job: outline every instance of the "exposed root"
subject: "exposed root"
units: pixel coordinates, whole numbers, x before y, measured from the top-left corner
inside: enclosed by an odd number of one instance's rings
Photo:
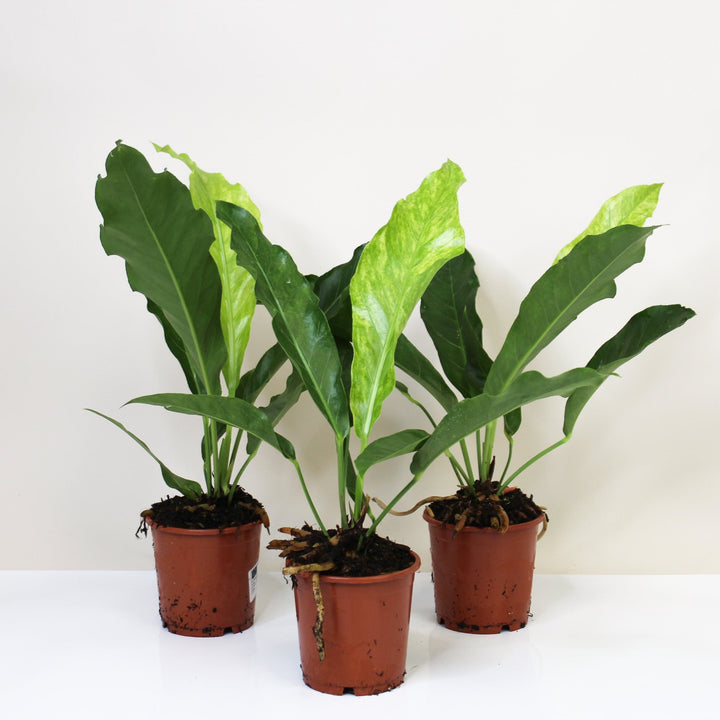
[[[321,592],[319,571],[312,573],[312,583],[313,595],[316,605],[317,611],[317,615],[315,623],[313,627],[313,634],[315,639],[320,661],[324,661],[325,655],[325,647],[323,634],[324,612],[324,603]]]
[[[322,572],[326,572],[333,569],[336,565],[332,562],[326,562],[324,563],[317,563],[302,565],[287,566],[282,569],[282,575],[289,576],[305,573],[310,573],[317,574]]]
[[[404,511],[390,510],[389,514],[396,516],[406,516],[414,513],[421,507],[431,502],[449,499],[449,498],[455,496],[430,496],[417,502],[412,508]],[[388,505],[375,496],[371,500],[376,503],[384,511]]]

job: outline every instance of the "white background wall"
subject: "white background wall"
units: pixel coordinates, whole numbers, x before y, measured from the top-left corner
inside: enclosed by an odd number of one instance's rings
[[[262,210],[266,234],[292,251],[304,272],[321,272],[344,259],[386,221],[393,205],[449,156],[462,166],[469,180],[461,192],[461,215],[482,282],[479,310],[486,324],[486,342],[494,354],[525,293],[563,245],[581,230],[606,198],[631,184],[666,182],[654,221],[667,224],[650,239],[646,261],[620,278],[618,299],[602,303],[540,359],[539,368],[554,373],[582,363],[636,311],[650,304],[680,302],[694,308],[699,316],[625,367],[590,403],[571,443],[537,465],[521,484],[549,509],[552,524],[537,553],[539,571],[582,573],[719,573],[717,435],[719,342],[718,301],[718,203],[720,198],[718,13],[713,2],[606,1],[600,4],[566,1],[253,2],[125,0],[121,3],[31,1],[8,8],[0,25],[2,296],[1,568],[151,568],[151,543],[133,537],[139,512],[166,491],[154,463],[117,430],[82,409],[90,406],[117,416],[144,438],[177,473],[199,477],[197,422],[156,409],[119,406],[140,394],[184,389],[183,380],[140,296],[130,293],[120,259],[106,257],[100,247],[93,184],[117,138],[142,150],[158,170],[166,166],[186,177],[173,161],[156,155],[150,142],[170,143],[206,168],[243,183]],[[281,431],[294,441],[325,517],[335,518],[332,440],[325,424],[305,401],[282,422]],[[268,450],[259,456],[245,486],[265,502],[275,527],[310,520],[290,467]],[[552,402],[528,412],[515,457],[526,457],[560,436],[560,405]],[[415,546],[429,570],[426,530],[419,515],[386,523],[384,533]],[[378,433],[423,423],[398,397],[388,402]],[[402,461],[369,476],[372,491],[386,498],[408,478]],[[448,467],[438,463],[409,500],[455,489]],[[270,342],[266,318],[259,313],[251,359]],[[280,566],[273,552],[263,551],[264,568]],[[408,332],[419,341],[423,330],[415,318]]]

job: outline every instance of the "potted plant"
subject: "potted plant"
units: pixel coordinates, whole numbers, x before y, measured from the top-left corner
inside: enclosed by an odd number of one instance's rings
[[[646,241],[656,228],[643,226],[656,207],[661,185],[631,186],[606,202],[586,230],[561,250],[552,266],[537,281],[526,296],[496,358],[492,361],[482,344],[482,323],[476,311],[476,294],[479,284],[469,251],[449,261],[434,277],[421,301],[421,315],[438,355],[445,378],[406,339],[399,344],[395,362],[438,400],[446,414],[438,423],[427,413],[434,427],[412,457],[410,489],[439,455],[448,456],[460,487],[452,497],[432,497],[423,515],[430,528],[437,619],[448,628],[465,632],[492,633],[524,627],[528,618],[537,532],[547,519],[544,509],[514,485],[518,476],[545,455],[570,441],[578,416],[597,389],[623,365],[663,335],[683,325],[695,312],[679,305],[652,306],[636,314],[592,356],[585,367],[571,369],[551,378],[526,368],[538,354],[589,306],[616,293],[615,277],[644,258]],[[555,395],[566,397],[562,438],[512,470],[513,439],[522,424],[521,408],[529,403]],[[500,420],[508,446],[507,460],[501,473],[495,473],[495,444]],[[403,384],[402,393],[417,403]],[[392,511],[396,497],[382,512]],[[472,448],[476,451],[476,465],[472,463]],[[457,445],[460,457],[451,452]]]
[[[438,268],[463,250],[464,238],[458,217],[457,190],[465,180],[459,167],[450,161],[425,179],[418,190],[396,204],[391,217],[366,246],[358,248],[350,261],[317,278],[303,276],[286,250],[267,241],[252,213],[231,203],[217,203],[217,216],[232,228],[231,241],[238,262],[254,276],[257,299],[269,310],[278,342],[291,361],[298,378],[332,429],[336,448],[339,515],[335,528],[322,520],[300,475],[316,527],[281,528],[291,538],[271,542],[286,560],[285,574],[293,578],[304,681],[312,688],[337,695],[349,690],[357,694],[379,693],[399,685],[404,679],[412,582],[420,560],[414,552],[377,535],[379,519],[372,515],[365,489],[365,475],[373,464],[417,446],[417,435],[403,433],[382,446],[370,442],[371,431],[394,384],[394,349],[410,314]],[[360,445],[357,453],[350,448],[352,427]]]
[[[191,394],[182,396],[186,413],[196,409],[221,411],[222,421],[208,413],[203,417],[201,449],[203,484],[175,475],[143,442],[115,419],[102,415],[125,432],[157,461],[165,484],[181,494],[156,503],[143,514],[142,531],[152,528],[160,601],[160,612],[164,625],[174,634],[212,636],[243,630],[253,624],[261,523],[268,527],[268,517],[261,504],[238,484],[262,440],[296,464],[292,445],[274,431],[274,425],[298,395],[298,388],[289,388],[282,400],[263,411],[253,405],[269,380],[288,359],[277,345],[266,351],[255,368],[240,374],[256,302],[251,275],[235,262],[227,228],[215,218],[214,205],[218,199],[233,200],[258,217],[258,210],[240,185],[230,185],[221,175],[205,173],[186,155],[177,156],[169,147],[156,148],[182,160],[191,168],[189,189],[169,172],[155,173],[140,152],[119,142],[106,159],[106,176],[97,179],[96,201],[103,218],[100,236],[105,253],[124,258],[130,288],[145,295],[148,310],[160,321],[168,347],[181,366]],[[173,409],[176,393],[135,398],[129,402],[162,405]],[[247,434],[247,457],[240,463],[242,435]]]

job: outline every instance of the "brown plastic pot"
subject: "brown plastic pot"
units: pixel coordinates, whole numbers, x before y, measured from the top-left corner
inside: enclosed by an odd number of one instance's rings
[[[490,528],[466,527],[456,534],[452,524],[442,523],[430,516],[426,510],[423,517],[429,524],[436,614],[438,622],[450,629],[466,633],[487,634],[499,633],[502,629],[517,630],[525,626],[529,616],[538,527],[543,523],[543,516],[522,524],[511,525],[503,535]]]
[[[194,637],[221,636],[227,631],[237,633],[250,627],[254,621],[256,578],[260,546],[261,521],[220,529],[197,530],[160,526],[148,519],[152,532],[158,584],[160,615],[164,625],[172,633]]]
[[[320,589],[324,611],[322,634],[324,653],[322,660],[313,629],[318,617],[318,607],[313,593],[312,574],[300,574],[293,578],[303,680],[308,686],[321,692],[336,695],[351,692],[357,695],[377,694],[395,688],[403,682],[405,673],[412,592],[414,576],[420,565],[420,558],[414,553],[415,562],[410,568],[390,574],[367,577],[320,576]]]

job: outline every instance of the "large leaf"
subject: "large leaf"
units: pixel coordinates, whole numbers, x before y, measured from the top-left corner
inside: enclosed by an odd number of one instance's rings
[[[427,431],[420,429],[406,429],[371,442],[360,454],[356,460],[356,466],[359,473],[364,476],[370,467],[383,461],[416,451],[420,445],[426,441],[429,436]]]
[[[415,380],[419,385],[427,390],[441,405],[447,413],[457,402],[457,398],[444,379],[425,355],[409,341],[405,335],[401,335],[398,340],[395,352],[395,365]]]
[[[629,187],[607,200],[600,209],[587,228],[561,250],[554,262],[557,262],[564,257],[587,235],[599,235],[612,228],[624,225],[642,226],[653,214],[657,205],[662,184],[640,185]]]
[[[98,179],[96,186],[96,202],[105,220],[99,236],[107,255],[120,255],[125,261],[128,280],[132,289],[142,293],[159,310],[185,346],[189,362],[207,392],[219,391],[220,371],[225,362],[226,354],[220,323],[220,306],[221,286],[216,267],[208,251],[213,240],[212,225],[206,214],[194,208],[189,191],[180,181],[168,172],[154,173],[143,156],[135,149],[118,143],[106,160],[107,177]]]
[[[215,240],[210,247],[210,253],[217,266],[222,286],[222,293],[220,314],[222,329],[227,351],[227,359],[223,371],[229,394],[234,395],[239,380],[242,363],[249,338],[252,318],[255,310],[254,279],[245,269],[237,264],[235,254],[230,245],[230,229],[215,216],[215,205],[218,200],[228,201],[245,208],[260,222],[260,212],[241,184],[230,184],[221,173],[206,173],[186,154],[178,154],[168,145],[162,147],[155,145],[156,149],[184,162],[191,170],[189,181],[191,196],[195,207],[203,210],[212,221]]]
[[[601,346],[586,366],[599,372],[605,379],[613,374],[622,365],[639,354],[652,343],[669,332],[681,326],[695,314],[693,310],[677,305],[649,307],[633,316],[623,328],[612,338]],[[587,386],[575,390],[569,397],[566,404],[563,432],[567,436],[571,435],[580,412],[598,388]]]
[[[464,180],[462,170],[455,164],[449,161],[425,179],[418,190],[396,204],[388,224],[379,230],[364,250],[350,284],[353,318],[353,339],[354,353],[350,397],[355,430],[362,443],[366,443],[372,426],[379,416],[383,402],[394,387],[394,365],[396,345],[411,313],[433,276],[444,263],[462,252],[464,245],[464,234],[459,221],[457,193]]]
[[[283,248],[271,244],[263,234],[253,216],[241,207],[220,201],[217,206],[218,217],[232,228],[231,243],[237,254],[237,259],[255,278],[257,299],[269,310],[277,340],[299,373],[307,390],[338,436],[343,437],[349,433],[349,414],[346,395],[342,381],[342,369],[335,341],[325,316],[319,307],[317,297],[308,281],[300,273],[289,254]]]
[[[205,417],[241,429],[267,443],[291,460],[295,458],[294,448],[288,440],[275,432],[269,419],[261,410],[238,398],[221,396],[199,395],[172,393],[164,393],[134,398],[127,404],[144,404],[163,407],[169,411]]]
[[[587,236],[562,260],[548,269],[533,286],[521,304],[518,314],[488,374],[484,392],[498,396],[517,378],[530,361],[584,310],[599,300],[615,296],[616,291],[615,278],[629,267],[643,260],[646,240],[655,228],[641,228],[625,225],[610,230],[599,236]]]
[[[482,394],[459,402],[441,421],[428,439],[416,453],[411,464],[411,470],[414,475],[422,474],[438,456],[443,454],[459,441],[515,409],[540,399],[558,395],[566,397],[579,387],[587,386],[596,387],[605,379],[601,374],[589,368],[576,368],[560,375],[548,378],[535,371],[526,372],[516,379],[507,390],[497,396]]]
[[[482,323],[476,311],[476,297],[479,286],[473,256],[466,250],[463,254],[450,260],[435,274],[421,300],[421,316],[435,347],[445,375],[466,399],[481,393],[492,361],[482,346]]]
[[[143,441],[131,432],[123,425],[118,421],[97,411],[88,408],[89,411],[105,419],[123,431],[141,447],[157,462],[160,467],[162,476],[166,484],[173,489],[177,490],[185,496],[196,498],[200,496],[203,491],[201,486],[197,482],[183,478],[170,471],[165,464],[161,462],[158,458]]]

